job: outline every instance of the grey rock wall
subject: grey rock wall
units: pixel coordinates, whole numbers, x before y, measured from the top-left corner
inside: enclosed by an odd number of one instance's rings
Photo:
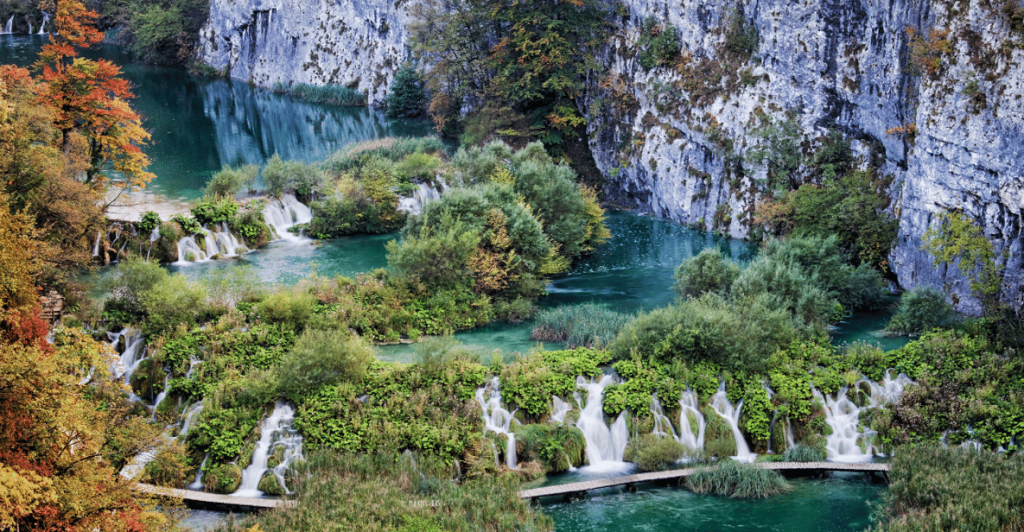
[[[594,79],[585,96],[591,147],[600,170],[608,177],[607,195],[614,203],[745,238],[758,196],[752,184],[766,172],[744,156],[760,141],[752,132],[761,120],[796,116],[809,154],[833,127],[854,140],[855,152],[880,164],[882,171],[893,176],[893,213],[899,217],[899,239],[889,261],[903,288],[926,284],[949,290],[962,311],[975,312],[980,308],[969,295],[968,282],[953,269],[935,268],[919,241],[942,209],[962,209],[980,221],[999,250],[1008,250],[1005,299],[1019,308],[1024,300],[1021,223],[1024,214],[1023,137],[1024,48],[1005,20],[986,3],[927,0],[629,0],[604,57],[607,71]],[[404,57],[410,4],[385,0],[211,0],[211,18],[203,33],[203,60],[217,68],[229,68],[231,76],[266,87],[278,81],[349,85],[367,93],[371,102],[380,102]],[[905,27],[952,29],[954,51],[945,57],[938,80],[908,78]],[[638,63],[636,41],[646,16],[674,24],[681,31],[681,51],[687,63],[645,70]],[[748,60],[738,60],[723,48],[732,11],[738,8],[760,31],[759,50]],[[918,125],[915,139],[886,134],[887,130],[911,123]],[[973,78],[985,99],[983,105],[963,91]]]
[[[384,97],[395,72],[407,56],[406,33],[410,15],[401,0],[211,0],[209,21],[201,31],[201,60],[220,70],[227,69],[231,77],[267,87],[277,82],[289,83],[330,84],[349,86],[365,93],[370,103],[377,103]]]

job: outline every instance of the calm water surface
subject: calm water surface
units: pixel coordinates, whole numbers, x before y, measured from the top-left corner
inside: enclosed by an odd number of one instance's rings
[[[141,64],[133,61],[121,47],[103,45],[82,55],[92,58],[103,57],[121,66],[124,78],[133,84],[136,97],[131,103],[144,120],[144,127],[152,134],[152,143],[144,149],[153,164],[147,169],[157,176],[146,189],[173,199],[194,199],[200,197],[209,177],[224,165],[261,164],[274,155],[308,162],[321,160],[352,142],[389,136],[423,136],[432,132],[429,121],[387,120],[382,112],[367,108],[327,106],[296,101],[238,81],[190,76],[184,71]],[[48,36],[26,35],[0,35],[0,63],[30,66]]]

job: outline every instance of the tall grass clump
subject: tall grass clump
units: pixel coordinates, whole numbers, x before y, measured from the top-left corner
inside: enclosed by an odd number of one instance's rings
[[[297,99],[318,103],[347,106],[366,106],[366,97],[356,89],[335,85],[313,85],[302,83],[295,84],[289,88],[283,84],[279,83],[274,86],[274,92],[287,94]]]
[[[789,491],[791,487],[780,473],[750,465],[738,463],[729,459],[714,467],[702,469],[687,477],[687,487],[700,494],[709,493],[737,498],[746,498],[751,499],[766,498]]]
[[[297,466],[297,503],[294,507],[280,508],[247,518],[238,525],[226,524],[215,530],[222,532],[242,531],[257,526],[264,532],[281,532],[298,530],[349,531],[375,532],[389,530],[412,531],[443,531],[547,532],[553,529],[552,520],[518,497],[519,484],[514,479],[486,477],[470,481],[456,482],[452,480],[451,468],[436,459],[391,454],[355,455],[319,452],[310,454],[308,461]]]
[[[583,305],[565,306],[543,310],[538,313],[535,326],[531,334],[531,340],[550,342],[565,342],[566,348],[571,349],[578,347],[600,348],[608,344],[633,317],[613,311],[593,303],[581,304]]]
[[[914,446],[899,448],[890,464],[890,486],[885,507],[874,530],[881,532],[922,532],[956,530],[1017,531],[1024,529],[1024,484],[1020,480],[1024,474],[1024,459],[1019,454],[1012,456],[997,452],[931,445]]]
[[[800,444],[787,449],[782,456],[781,462],[821,462],[825,461],[826,457],[825,451],[819,448]]]
[[[657,471],[666,470],[670,468],[687,453],[688,448],[671,437],[662,437],[652,434],[645,434],[631,440],[625,450],[624,459],[629,462],[634,462],[640,471]]]

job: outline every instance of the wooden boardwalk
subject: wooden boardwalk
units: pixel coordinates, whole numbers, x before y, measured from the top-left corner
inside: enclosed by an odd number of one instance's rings
[[[524,490],[519,493],[520,498],[535,500],[542,497],[569,496],[575,494],[584,494],[589,491],[625,485],[629,486],[646,482],[662,482],[677,479],[681,479],[694,473],[698,468],[688,468],[683,469],[637,474],[545,487]],[[797,471],[801,470],[867,472],[889,472],[889,464],[879,463],[797,462],[766,462],[752,465],[765,469],[781,471]]]
[[[194,490],[167,488],[148,484],[138,483],[133,487],[134,491],[157,496],[183,500],[188,506],[205,508],[250,511],[254,511],[275,508],[281,506],[293,506],[296,501],[272,498],[242,497],[210,493]]]

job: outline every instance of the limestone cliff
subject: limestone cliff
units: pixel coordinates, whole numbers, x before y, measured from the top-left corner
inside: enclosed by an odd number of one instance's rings
[[[231,77],[267,87],[279,82],[286,83],[332,84],[352,87],[366,94],[371,104],[379,102],[384,96],[395,72],[406,57],[406,29],[410,19],[402,0],[212,0],[209,21],[201,32],[201,60],[218,69],[226,70]]]
[[[1019,9],[1020,0],[827,0],[800,2],[793,0],[628,0],[616,12],[615,35],[603,55],[606,68],[587,91],[590,143],[599,168],[608,177],[607,196],[615,202],[679,221],[745,238],[758,196],[753,184],[766,171],[745,155],[758,144],[757,125],[791,117],[799,124],[801,149],[809,155],[832,128],[852,139],[855,152],[892,177],[893,214],[899,218],[899,236],[889,262],[904,289],[923,283],[947,289],[963,311],[978,311],[964,279],[954,270],[934,269],[929,256],[920,250],[920,239],[942,209],[961,209],[982,223],[999,250],[1009,250],[1004,298],[1019,309],[1024,301],[1021,228],[1024,201],[1024,32],[1002,8]],[[211,19],[203,33],[205,61],[218,68],[230,68],[231,76],[264,85],[285,81],[353,85],[379,102],[406,52],[404,46],[409,5],[378,0],[324,0],[307,5],[295,0],[212,0]],[[646,19],[679,28],[681,54],[667,65],[646,69],[640,64],[638,43]],[[909,76],[907,27],[948,29],[934,75]],[[758,48],[751,54],[735,53],[725,45],[736,12],[758,31]],[[915,135],[897,136],[886,131],[913,123]]]

